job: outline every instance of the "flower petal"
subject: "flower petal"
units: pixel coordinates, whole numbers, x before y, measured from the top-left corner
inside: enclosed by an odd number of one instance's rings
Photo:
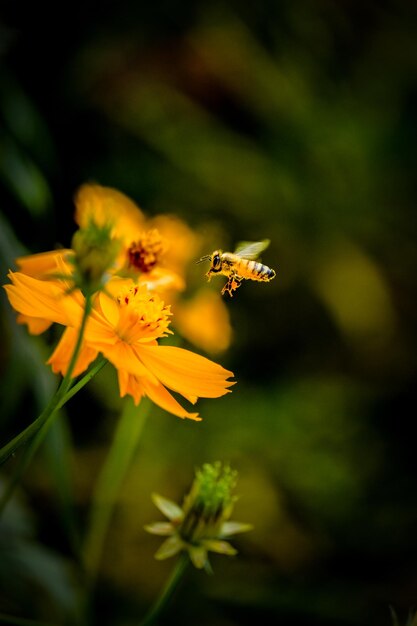
[[[78,299],[72,294],[65,293],[66,287],[64,282],[39,280],[19,272],[14,273],[12,272],[8,275],[13,284],[4,286],[11,304],[15,310],[22,314],[30,317],[34,317],[69,326],[75,326],[79,325],[82,314],[82,308]]]
[[[156,291],[160,293],[170,292],[171,290],[178,291],[184,290],[186,285],[184,279],[172,271],[165,268],[160,268],[158,267],[151,271],[152,272],[142,274],[139,279],[139,282],[147,287],[151,291]]]
[[[119,321],[120,315],[118,306],[114,298],[110,297],[103,292],[101,292],[98,297],[100,308],[101,306],[101,311],[106,320],[111,326],[116,327]]]
[[[135,376],[130,374],[124,370],[120,369],[117,370],[118,376],[118,380],[120,393],[120,397],[124,397],[126,394],[131,395],[134,401],[135,405],[138,405],[141,399],[144,395],[143,386],[139,383],[140,379],[136,378]]]
[[[197,569],[201,569],[207,567],[208,562],[207,555],[207,551],[205,547],[201,545],[196,546],[191,546],[188,550],[190,558],[193,564]]]
[[[17,319],[18,324],[26,324],[28,328],[29,333],[35,335],[39,335],[45,331],[51,326],[52,322],[48,320],[45,320],[40,318],[27,316],[22,314],[18,314]]]
[[[53,353],[46,363],[51,365],[54,373],[59,373],[65,375],[74,350],[78,335],[78,330],[68,327],[65,330]],[[80,350],[72,375],[74,377],[85,371],[92,361],[96,359],[98,352],[87,345],[84,342]]]
[[[184,544],[181,539],[177,535],[173,535],[163,542],[155,554],[155,559],[162,560],[168,558],[176,554],[184,548]]]
[[[116,344],[112,345],[105,345],[101,346],[98,342],[88,342],[92,345],[99,349],[110,362],[119,370],[123,370],[139,378],[147,378],[156,385],[158,382],[154,375],[146,368],[136,356],[135,352],[129,344],[118,340]]]
[[[222,396],[230,390],[226,389],[235,383],[226,379],[234,374],[221,366],[206,358],[185,349],[171,346],[146,346],[140,343],[137,352],[145,366],[167,387],[186,396],[208,397],[213,398]]]
[[[237,554],[237,550],[229,543],[225,541],[213,539],[202,540],[203,545],[206,549],[217,553],[232,556]]]
[[[142,378],[140,383],[147,396],[156,404],[165,410],[181,418],[188,418],[197,421],[202,421],[198,413],[189,413],[182,407],[162,384],[158,382],[154,383],[148,379]]]
[[[143,227],[144,221],[144,217],[141,211],[133,201],[121,192],[115,189],[94,184],[83,184],[78,191],[75,200],[76,207],[75,220],[81,227],[86,227],[92,219],[96,224],[101,225],[109,224],[113,225],[113,235],[130,241],[136,237]]]
[[[152,534],[163,536],[168,536],[172,535],[175,530],[173,526],[170,522],[155,522],[144,526],[144,529],[148,532]]]
[[[74,255],[73,251],[69,249],[63,249],[59,250],[56,250],[30,255],[23,256],[16,259],[16,263],[19,268],[20,272],[33,277],[39,278],[48,274],[51,274],[57,271],[57,267],[58,259],[66,259],[70,256]]]
[[[169,519],[172,521],[178,522],[182,520],[184,515],[183,511],[178,504],[170,500],[159,495],[160,494],[152,494],[152,499],[157,508]]]
[[[238,522],[232,521],[224,522],[221,527],[220,532],[220,536],[227,537],[239,533],[250,531],[254,528],[252,524]]]
[[[175,328],[190,342],[210,354],[220,353],[228,348],[231,342],[232,332],[228,309],[220,294],[206,287],[202,287],[193,298],[177,303],[175,311]]]

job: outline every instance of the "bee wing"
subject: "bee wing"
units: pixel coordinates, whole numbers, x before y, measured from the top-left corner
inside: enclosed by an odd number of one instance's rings
[[[261,252],[267,248],[270,243],[270,239],[263,239],[265,240],[255,242],[251,242],[245,241],[239,243],[236,248],[234,252],[237,256],[248,259],[252,260],[257,258]]]

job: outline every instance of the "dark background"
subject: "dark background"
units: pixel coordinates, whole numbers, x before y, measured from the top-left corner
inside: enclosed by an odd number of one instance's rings
[[[159,541],[143,532],[143,524],[160,518],[149,497],[154,491],[180,501],[197,465],[218,459],[230,461],[240,472],[235,518],[255,525],[255,530],[232,541],[239,550],[238,558],[213,557],[214,577],[191,570],[161,623],[227,626],[257,622],[304,626],[392,625],[391,606],[402,625],[417,603],[415,404],[416,400],[416,206],[417,48],[416,9],[411,2],[262,1],[251,5],[224,0],[217,2],[70,2],[46,9],[41,3],[4,2],[0,14],[0,219],[3,283],[16,255],[69,245],[75,227],[73,197],[78,186],[90,180],[119,189],[137,202],[148,215],[173,212],[213,241],[213,246],[231,250],[238,240],[272,239],[263,261],[278,271],[270,285],[245,283],[227,306],[234,332],[230,348],[215,359],[234,371],[238,383],[228,397],[200,403],[202,424],[186,423],[154,408],[143,434],[135,463],[125,482],[107,540],[94,604],[94,624],[137,625],[173,566],[152,559]],[[77,569],[69,538],[73,514],[82,533],[92,486],[109,445],[120,405],[113,373],[105,371],[66,408],[66,455],[72,499],[64,499],[53,441],[37,456],[0,528],[0,612],[57,624],[70,623],[76,601]],[[55,384],[43,363],[58,335],[32,339],[17,325],[4,297],[1,350],[2,443],[34,419]],[[203,280],[202,265],[189,269],[189,293]],[[1,468],[7,478],[14,461]]]

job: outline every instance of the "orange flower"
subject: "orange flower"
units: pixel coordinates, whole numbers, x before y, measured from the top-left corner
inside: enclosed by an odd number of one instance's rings
[[[17,263],[21,271],[8,274],[12,284],[5,286],[10,302],[18,313],[18,322],[27,324],[31,333],[39,334],[55,322],[65,326],[65,330],[49,361],[54,372],[65,374],[76,343],[85,305],[85,298],[76,277],[78,270],[87,264],[88,275],[96,268],[90,265],[97,259],[95,243],[103,235],[105,244],[111,247],[116,239],[118,246],[108,264],[98,272],[108,272],[104,293],[100,279],[93,285],[93,307],[86,324],[83,341],[72,375],[76,376],[84,371],[100,352],[117,368],[121,396],[131,394],[136,404],[145,395],[163,408],[178,416],[199,419],[198,413],[189,413],[179,404],[170,391],[178,393],[194,404],[199,397],[218,397],[225,394],[233,383],[227,380],[233,374],[210,360],[181,348],[159,345],[158,340],[169,333],[170,307],[165,305],[159,294],[173,294],[184,287],[183,275],[187,261],[195,254],[196,240],[186,225],[175,217],[163,216],[148,221],[134,203],[118,190],[88,183],[80,188],[75,199],[76,208],[75,219],[81,230],[76,233],[75,248],[55,251],[19,258]],[[107,259],[105,248],[102,255],[97,251],[100,262]],[[83,251],[88,253],[88,258],[77,258]]]
[[[165,305],[158,295],[149,291],[144,285],[138,286],[130,280],[115,278],[106,283],[106,293],[100,292],[95,296],[93,308],[86,327],[83,344],[74,371],[74,376],[84,371],[100,352],[117,368],[121,397],[129,393],[137,405],[143,396],[147,396],[160,407],[182,418],[200,419],[198,413],[188,413],[177,401],[169,390],[178,393],[194,404],[199,397],[215,398],[224,395],[234,383],[226,380],[234,374],[206,358],[181,348],[159,345],[157,340],[170,334],[169,325],[170,307]],[[49,362],[54,372],[66,372],[75,342],[84,306],[84,297],[78,289],[69,293],[66,281],[44,281],[19,273],[9,273],[11,284],[5,286],[10,303],[20,314],[61,324],[67,327]]]

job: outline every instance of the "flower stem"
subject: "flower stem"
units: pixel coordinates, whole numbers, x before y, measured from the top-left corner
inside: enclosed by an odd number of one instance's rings
[[[182,553],[177,562],[159,596],[138,626],[148,626],[154,623],[157,618],[167,605],[180,581],[189,562],[188,554]]]
[[[99,356],[93,368],[87,372],[81,380],[71,387],[58,403],[56,403],[56,396],[58,392],[53,397],[37,419],[14,438],[7,444],[0,449],[0,465],[4,463],[8,457],[14,454],[18,448],[25,444],[30,439],[31,439],[42,426],[51,412],[51,405],[54,404],[56,411],[63,407],[68,401],[71,398],[93,378],[103,367],[108,362],[104,357]]]
[[[89,522],[83,549],[83,557],[85,572],[84,593],[80,600],[85,615],[90,611],[91,596],[101,559],[106,536],[111,519],[122,485],[131,466],[136,452],[141,434],[151,407],[151,404],[147,398],[142,398],[139,407],[135,406],[130,398],[126,400],[115,431],[112,443],[94,487],[89,517]]]
[[[0,449],[0,465],[20,447],[28,441],[30,442],[23,455],[0,501],[0,515],[4,509],[21,477],[47,433],[59,409],[101,369],[106,362],[103,358],[83,379],[73,386],[72,375],[82,343],[87,320],[92,306],[91,298],[87,296],[82,320],[75,347],[66,373],[56,392],[38,418],[24,430],[7,444]]]

